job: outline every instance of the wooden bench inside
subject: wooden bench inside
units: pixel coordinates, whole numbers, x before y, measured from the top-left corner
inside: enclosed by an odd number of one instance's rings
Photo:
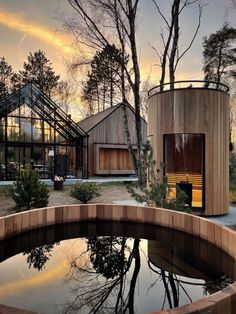
[[[202,176],[201,174],[197,174],[187,173],[189,174],[183,173],[168,173],[167,176],[168,180],[168,184],[172,185],[170,186],[175,186],[175,184],[182,181],[192,183],[193,188],[196,189],[202,189]]]

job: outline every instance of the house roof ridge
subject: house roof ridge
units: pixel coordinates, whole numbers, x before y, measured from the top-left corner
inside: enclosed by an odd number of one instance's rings
[[[108,108],[102,111],[88,117],[76,123],[87,132],[91,131],[91,130],[99,124],[121,106],[122,103],[120,103],[116,105]],[[86,124],[87,122],[87,126]]]

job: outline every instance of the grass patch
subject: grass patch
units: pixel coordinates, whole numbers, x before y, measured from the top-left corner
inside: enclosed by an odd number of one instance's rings
[[[129,186],[133,187],[137,187],[137,182],[133,181],[112,181],[110,182],[99,183],[97,184],[101,187],[123,187],[127,188]]]
[[[232,203],[236,203],[236,182],[235,178],[234,178],[230,180],[229,185],[229,202]]]
[[[124,182],[120,182],[112,181],[110,182],[108,182],[98,183],[99,186],[104,187],[116,187],[125,186]]]
[[[0,186],[0,198],[9,198],[10,196],[10,186]]]
[[[236,203],[236,191],[234,190],[230,190],[229,195],[229,199],[230,203]]]

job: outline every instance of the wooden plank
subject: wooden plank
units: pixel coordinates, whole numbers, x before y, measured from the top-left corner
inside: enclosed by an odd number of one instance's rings
[[[112,145],[114,144],[125,145],[127,149],[127,142],[125,133],[124,128],[123,115],[123,111],[121,107],[116,110],[93,129],[89,133],[89,162],[88,166],[89,172],[89,176],[97,174],[97,169],[99,169],[97,165],[98,151],[94,145],[98,143],[103,144]],[[132,145],[136,145],[136,134],[134,118],[134,114],[132,110],[128,108],[127,111],[128,117],[128,121],[131,140]],[[141,125],[144,143],[146,141],[147,133],[147,125],[142,119]],[[120,157],[123,159],[124,157],[121,153]],[[134,173],[133,166],[132,167],[132,173]],[[118,155],[115,155],[115,158],[118,158]],[[121,161],[121,164],[124,164],[124,161]]]
[[[132,162],[126,145],[110,144],[94,144],[95,146],[96,163],[95,170],[95,174],[130,174],[134,174],[134,171]],[[134,150],[136,151],[136,149],[134,146]]]
[[[156,168],[159,168],[160,162],[163,161],[163,134],[184,133],[205,134],[205,215],[218,215],[228,212],[228,206],[229,172],[228,174],[229,160],[229,96],[222,91],[191,88],[193,89],[187,89],[168,91],[151,96],[148,100],[148,135],[152,136],[151,140],[156,163]]]

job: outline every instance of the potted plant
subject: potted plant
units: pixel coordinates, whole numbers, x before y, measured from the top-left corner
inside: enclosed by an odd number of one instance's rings
[[[54,190],[62,190],[63,188],[64,177],[63,176],[59,176],[55,175],[54,178]]]

